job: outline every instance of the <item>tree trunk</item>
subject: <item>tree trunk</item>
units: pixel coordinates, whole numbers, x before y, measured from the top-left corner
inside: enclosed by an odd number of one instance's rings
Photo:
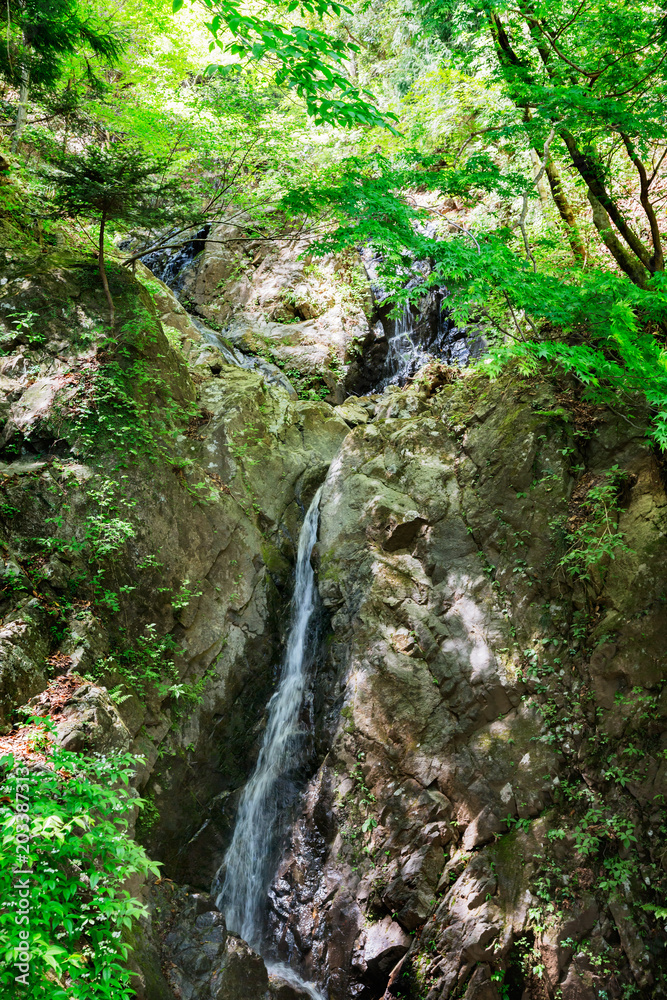
[[[600,204],[606,214],[613,222],[620,235],[638,262],[649,268],[650,255],[648,250],[631,228],[623,216],[618,206],[608,193],[594,160],[580,151],[576,139],[566,127],[559,127],[559,134],[565,143],[572,158],[572,162],[585,182],[589,192]]]
[[[648,275],[645,269],[635,255],[628,252],[615,234],[610,218],[605,208],[594,194],[589,189],[587,194],[593,213],[593,222],[607,248],[620,267],[637,286],[645,288]]]
[[[541,205],[543,209],[548,205],[549,200],[547,191],[543,176],[536,182]],[[536,149],[531,147],[530,152],[531,159],[534,169],[535,175],[537,177],[542,167],[541,159]]]
[[[576,260],[583,265],[586,257],[586,251],[580,237],[574,212],[563,188],[559,170],[549,155],[546,164],[546,172],[552,196],[562,220],[565,224],[567,237],[573,254]]]
[[[104,234],[106,217],[104,212],[100,224],[98,262],[100,275],[105,294],[109,306],[111,331],[113,335],[115,320],[115,308],[109,287],[105,268],[104,251]]]
[[[11,142],[11,149],[12,153],[17,153],[18,145],[25,127],[27,116],[27,110],[29,95],[30,73],[28,66],[24,64],[21,73],[21,80],[19,96],[19,104],[17,118]]]
[[[580,237],[575,215],[563,187],[559,171],[551,156],[547,154],[545,168],[553,200],[565,226],[567,238],[575,260],[583,265],[586,258],[586,251]],[[500,19],[495,14],[490,21],[491,32],[495,45],[497,58],[501,65],[521,66],[521,61],[513,50],[507,33]],[[529,123],[533,118],[530,107],[526,104],[515,102],[517,107],[521,108],[525,122]],[[542,163],[542,151],[535,145],[531,150],[531,154],[534,158],[533,162]],[[542,199],[542,189],[539,195]]]
[[[635,284],[645,288],[648,271],[662,269],[664,265],[660,237],[653,207],[648,202],[648,182],[642,176],[642,204],[645,210],[648,203],[652,214],[647,212],[655,242],[653,256],[627,222],[618,206],[607,191],[598,166],[592,158],[582,153],[574,136],[564,125],[558,124],[557,133],[566,146],[574,165],[587,187],[588,199],[593,210],[594,223],[607,247],[619,265]],[[535,81],[525,61],[519,58],[513,48],[506,28],[497,14],[491,14],[489,20],[491,34],[499,63],[505,74],[512,93],[512,76],[519,68],[523,71],[528,84],[535,85]],[[563,191],[558,172],[553,176],[547,168],[547,174],[554,200],[567,227],[569,241],[575,257],[584,259],[585,252],[574,225],[575,218]],[[554,80],[550,54],[538,43],[537,49],[548,76]],[[527,103],[514,97],[515,105],[522,109],[526,120],[531,117]],[[611,229],[612,220],[626,247]],[[629,149],[629,155],[637,168],[634,150]],[[536,24],[527,23],[532,34],[536,29]]]

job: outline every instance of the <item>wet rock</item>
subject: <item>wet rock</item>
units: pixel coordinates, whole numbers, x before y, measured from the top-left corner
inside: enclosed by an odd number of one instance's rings
[[[256,730],[274,681],[280,613],[289,596],[289,574],[305,496],[316,487],[350,427],[326,403],[296,401],[258,372],[226,367],[219,374],[194,370],[204,340],[169,290],[137,268],[146,288],[122,271],[114,295],[123,336],[122,354],[149,368],[159,389],[156,399],[141,398],[159,424],[165,398],[172,414],[195,399],[195,374],[202,404],[167,447],[175,464],[150,462],[140,454],[116,485],[129,502],[136,536],[114,556],[111,589],[123,583],[122,610],[101,620],[88,592],[66,616],[61,644],[51,650],[53,620],[42,622],[39,600],[24,613],[14,599],[0,629],[0,712],[6,716],[47,686],[46,655],[68,658],[70,669],[95,675],[97,694],[81,693],[56,720],[66,745],[80,749],[128,748],[142,758],[136,783],[152,800],[159,818],[152,824],[139,822],[140,836],[171,875],[206,888],[228,838],[236,790],[252,765]],[[94,356],[96,331],[104,329],[106,307],[96,274],[81,260],[57,270],[43,257],[31,277],[0,288],[4,308],[35,311],[45,346],[37,367],[51,387],[36,410],[34,393],[23,398],[34,382],[34,362],[21,354],[2,358],[4,375],[9,375],[6,433],[14,438],[29,434],[49,449],[68,431],[62,423],[70,389],[85,390],[78,378]],[[114,475],[93,456],[86,467],[70,454],[62,461],[25,459],[3,464],[6,478],[18,487],[22,502],[11,528],[19,535],[48,537],[52,528],[42,521],[66,486],[72,500],[62,512],[61,535],[79,538],[82,518],[92,511],[89,492]],[[111,648],[129,652],[138,638],[159,641],[177,629],[175,674],[162,685],[128,685],[126,663],[110,656]],[[41,565],[43,600],[63,608],[62,592],[90,571],[88,556],[64,551]],[[169,714],[178,707],[168,692],[175,683],[176,690],[196,691],[193,703],[177,726]],[[29,585],[20,562],[7,554],[3,560],[4,575]],[[182,353],[171,346],[158,322],[149,292]],[[192,591],[191,599],[176,609],[171,602],[184,585]],[[28,425],[21,415],[30,412],[36,418]],[[13,591],[3,585],[3,601]]]
[[[269,965],[269,995],[272,1000],[312,1000],[321,998],[321,994],[311,984],[304,982],[289,966],[277,965]]]
[[[272,1000],[311,1000],[311,995],[307,990],[299,988],[284,982],[274,981],[270,979],[270,987],[269,994]]]
[[[244,943],[238,939],[228,939],[224,953],[220,958],[221,967],[213,974],[210,985],[211,1000],[257,1000],[266,994],[269,985],[268,974],[263,960]]]
[[[193,893],[186,887],[179,887],[174,884],[156,883],[148,891],[148,902],[152,917],[146,937],[139,944],[143,980],[138,991],[140,1000],[161,1000],[159,967],[164,970],[164,980],[174,995],[185,1000],[268,1000],[269,976],[262,958],[244,942],[227,932],[223,916],[207,893]],[[153,972],[147,979],[146,970]]]

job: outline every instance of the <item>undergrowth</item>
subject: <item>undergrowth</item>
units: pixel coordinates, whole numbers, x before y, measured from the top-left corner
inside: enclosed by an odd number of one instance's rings
[[[0,997],[12,1000],[29,981],[31,1000],[91,1000],[124,1000],[134,995],[127,960],[131,949],[122,937],[146,908],[125,889],[128,878],[160,871],[130,835],[133,817],[144,802],[131,791],[129,783],[137,765],[133,754],[81,755],[50,745],[51,719],[30,719],[36,724],[33,748],[43,756],[44,764],[28,768],[22,760],[10,754],[0,760],[3,775],[0,805],[2,844],[0,851],[0,884],[4,904],[0,919],[0,947],[4,960],[0,976]]]

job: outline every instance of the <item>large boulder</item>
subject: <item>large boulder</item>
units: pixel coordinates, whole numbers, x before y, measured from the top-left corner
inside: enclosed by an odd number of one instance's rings
[[[47,683],[45,659],[49,648],[49,641],[40,604],[37,600],[24,600],[22,606],[10,612],[0,627],[0,723],[6,727],[13,710],[44,689]],[[10,560],[1,564],[7,581],[19,579],[23,572],[16,562]]]
[[[360,260],[353,256],[327,257],[315,263],[307,257],[308,241],[300,240],[283,245],[250,240],[240,241],[239,225],[222,223],[211,228],[200,250],[172,280],[181,304],[178,308],[163,294],[157,295],[163,321],[176,330],[187,351],[186,339],[192,338],[182,304],[198,319],[218,331],[225,342],[223,352],[238,350],[247,358],[256,358],[258,363],[282,370],[304,398],[325,398],[336,405],[344,400],[347,365],[370,335],[368,321],[373,309],[368,282]]]

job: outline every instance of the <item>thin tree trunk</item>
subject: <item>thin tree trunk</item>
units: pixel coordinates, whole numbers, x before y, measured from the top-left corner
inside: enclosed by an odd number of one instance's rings
[[[558,168],[549,153],[546,160],[545,169],[552,197],[555,205],[565,226],[568,241],[575,260],[583,265],[586,258],[586,250],[581,240],[574,211],[564,190]],[[497,52],[503,52],[508,61],[515,65],[519,65],[519,61],[512,49],[507,35],[500,21],[495,19]],[[517,105],[522,107],[524,120],[528,123],[532,120],[531,109],[526,105]],[[541,151],[536,146],[530,149],[535,161],[541,165],[542,159]]]
[[[106,298],[109,306],[111,331],[113,333],[115,321],[115,308],[109,287],[105,268],[104,251],[104,234],[106,217],[103,212],[100,224],[98,262],[100,275]]]
[[[30,73],[28,66],[24,64],[21,73],[21,80],[19,96],[19,104],[17,118],[11,142],[11,152],[16,153],[27,119],[27,110],[29,95]]]
[[[539,181],[536,182],[541,204],[543,209],[547,207],[549,200],[545,183],[543,177],[540,177]],[[531,159],[534,168],[535,176],[537,176],[542,168],[542,164],[537,150],[531,147],[530,152]]]
[[[575,138],[567,128],[559,127],[559,134],[565,143],[572,158],[572,162],[585,182],[590,193],[596,198],[615,225],[620,235],[634,255],[648,269],[650,265],[650,253],[626,221],[617,205],[608,193],[594,160],[581,152]]]
[[[562,220],[565,224],[567,237],[573,254],[576,260],[583,264],[586,257],[586,250],[581,240],[574,212],[563,188],[559,170],[549,155],[546,165],[546,172],[552,196]]]
[[[640,200],[650,227],[654,253],[649,257],[649,251],[632,230],[606,189],[597,170],[597,165],[592,163],[576,149],[576,140],[564,130],[561,135],[568,148],[574,163],[586,183],[590,193],[589,200],[596,212],[595,201],[601,207],[608,220],[610,216],[624,241],[646,269],[653,273],[664,270],[664,257],[660,229],[655,210],[649,198],[650,181],[642,161],[628,136],[619,131],[630,159],[638,172],[641,188]],[[529,3],[522,12],[547,72],[552,76],[550,68],[552,54],[539,40],[544,37],[543,27],[531,11]],[[635,274],[645,276],[644,268],[632,265]],[[576,76],[572,74],[573,86],[579,82]]]
[[[629,137],[621,133],[629,157],[635,166],[639,175],[641,188],[640,200],[646,216],[649,222],[654,252],[648,263],[649,270],[653,273],[664,270],[665,265],[664,254],[662,246],[662,237],[658,220],[654,207],[649,198],[649,192],[652,181],[648,178],[646,169],[632,142]]]

